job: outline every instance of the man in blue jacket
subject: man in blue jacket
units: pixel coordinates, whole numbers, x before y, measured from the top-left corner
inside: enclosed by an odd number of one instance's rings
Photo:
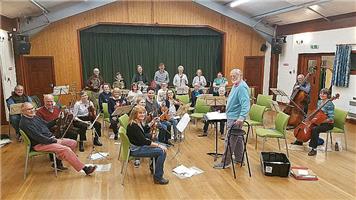
[[[228,97],[226,109],[227,123],[227,133],[225,137],[225,147],[223,156],[221,162],[215,164],[213,168],[220,169],[224,169],[224,160],[225,162],[225,168],[230,167],[231,165],[231,157],[230,152],[227,148],[228,140],[230,137],[230,144],[231,152],[233,152],[235,156],[234,163],[241,163],[242,161],[244,145],[242,132],[238,132],[242,134],[237,136],[233,135],[229,137],[230,131],[229,131],[233,126],[237,127],[241,129],[244,121],[245,120],[250,108],[249,88],[245,81],[242,80],[242,72],[238,69],[233,69],[230,73],[231,79],[233,84],[232,88]]]

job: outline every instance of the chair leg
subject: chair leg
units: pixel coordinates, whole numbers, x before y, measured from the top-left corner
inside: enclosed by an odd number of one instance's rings
[[[127,159],[124,164],[123,167],[125,168],[123,174],[122,180],[121,184],[124,185],[124,180],[127,172],[128,162],[130,160]]]
[[[25,181],[27,175],[27,171],[29,156],[29,150],[28,148],[26,155],[25,164],[24,175],[24,179]]]
[[[264,147],[266,139],[267,138],[263,138],[262,151],[263,152],[264,151]]]
[[[155,167],[156,163],[156,158],[153,158],[153,173],[155,173],[156,165]]]
[[[255,150],[257,150],[257,144],[258,140],[257,142],[258,138],[256,133],[255,146]]]
[[[118,160],[120,160],[121,152],[121,143],[120,141],[119,149]]]
[[[328,144],[329,136],[329,132],[327,132],[326,135],[327,135],[326,139],[325,148],[325,155],[327,155],[328,149]]]
[[[54,164],[55,175],[57,178],[57,168],[56,155],[55,153],[52,153]]]
[[[278,137],[277,139],[279,150],[280,151],[281,151],[280,142]]]
[[[333,143],[332,134],[330,130],[329,134],[330,132],[330,137],[331,145],[333,145]]]
[[[285,138],[284,137],[286,149],[287,155],[289,158],[289,152],[287,143],[287,139]]]
[[[344,137],[345,149],[347,152],[347,143],[346,132],[342,133],[344,134]]]

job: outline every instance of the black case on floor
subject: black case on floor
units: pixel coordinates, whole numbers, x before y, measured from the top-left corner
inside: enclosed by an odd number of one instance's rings
[[[284,153],[268,152],[261,152],[260,160],[261,162],[261,168],[263,173],[267,176],[274,176],[287,177],[289,176],[290,168],[290,163],[288,158]]]

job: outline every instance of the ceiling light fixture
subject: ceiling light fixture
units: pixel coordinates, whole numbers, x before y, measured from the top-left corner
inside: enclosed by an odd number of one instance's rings
[[[249,1],[251,0],[236,0],[230,3],[230,7],[232,7],[232,8],[240,5]]]

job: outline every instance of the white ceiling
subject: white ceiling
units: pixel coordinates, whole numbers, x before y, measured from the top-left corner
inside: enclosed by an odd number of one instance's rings
[[[322,16],[312,11],[307,7],[303,7],[299,9],[293,10],[293,7],[307,3],[311,3],[309,7],[327,17],[332,16],[354,12],[356,12],[356,0],[301,0],[250,0],[232,9],[237,12],[257,20],[261,19],[264,22],[271,25],[283,25],[321,18]],[[9,18],[24,17],[40,15],[43,12],[39,8],[28,0],[0,0],[0,14],[9,17]],[[38,2],[49,11],[61,9],[65,9],[71,5],[87,1],[88,0],[35,0]],[[211,0],[230,8],[229,4],[233,0]],[[279,10],[278,12],[261,18],[255,16],[271,12]],[[323,3],[313,5],[313,2],[321,2]],[[282,13],[287,9],[292,11]]]

